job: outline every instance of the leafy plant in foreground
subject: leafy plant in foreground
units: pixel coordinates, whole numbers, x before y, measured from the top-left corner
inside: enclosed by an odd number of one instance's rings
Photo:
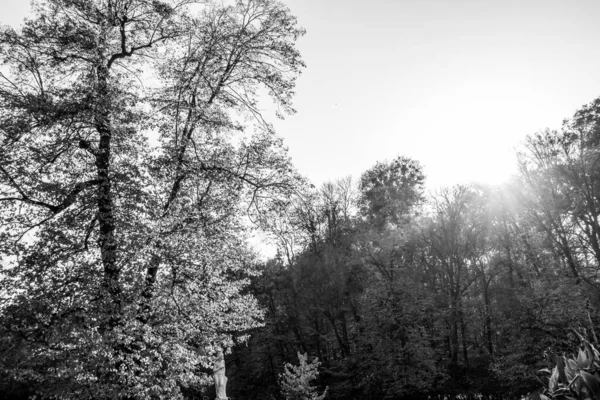
[[[549,398],[556,399],[578,399],[582,400],[593,399],[600,400],[600,352],[588,341],[576,332],[582,343],[582,348],[578,349],[578,354],[571,357],[552,355],[556,364],[552,371],[544,369],[551,374],[548,387],[546,391],[547,395],[541,393],[539,397],[544,400]]]

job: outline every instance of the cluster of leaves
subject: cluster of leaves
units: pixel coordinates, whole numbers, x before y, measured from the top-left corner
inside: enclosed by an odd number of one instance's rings
[[[578,350],[577,354],[570,357],[562,355],[552,354],[553,360],[556,364],[552,370],[545,369],[545,371],[551,374],[548,387],[546,392],[547,396],[543,394],[539,395],[542,399],[573,400],[600,399],[600,352],[591,343],[576,332],[581,341],[582,345]]]
[[[319,395],[316,387],[311,384],[318,376],[318,368],[321,363],[315,358],[311,363],[307,363],[308,355],[298,352],[299,365],[296,366],[289,363],[284,364],[284,373],[280,375],[280,385],[282,394],[286,400],[324,400],[327,394],[327,387],[323,393]]]

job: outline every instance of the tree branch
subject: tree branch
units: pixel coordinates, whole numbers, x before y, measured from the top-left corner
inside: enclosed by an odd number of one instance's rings
[[[127,17],[123,17],[121,21],[120,27],[121,43],[121,52],[112,55],[109,60],[107,65],[107,69],[110,69],[112,65],[116,60],[132,56],[136,51],[143,49],[152,47],[153,45],[157,43],[173,37],[173,35],[161,36],[155,39],[153,34],[148,43],[130,48],[128,51],[126,47],[127,38],[125,28],[127,21]]]
[[[30,198],[6,171],[1,165],[0,167],[0,171],[6,176],[13,186],[19,193],[22,197],[8,197],[0,198],[0,201],[19,201],[38,206],[46,208],[55,215],[63,211],[75,202],[77,195],[87,188],[97,185],[100,181],[96,179],[78,183],[68,195],[64,199],[62,203],[58,205],[54,205],[41,201],[35,200]]]

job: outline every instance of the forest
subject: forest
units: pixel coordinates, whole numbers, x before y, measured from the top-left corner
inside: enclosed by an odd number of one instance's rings
[[[271,400],[468,398],[600,399],[600,358],[596,329],[600,321],[600,97],[581,107],[558,128],[530,133],[518,152],[518,174],[504,185],[462,184],[428,193],[422,165],[408,154],[377,162],[358,177],[346,177],[317,186],[296,171],[282,139],[261,112],[264,101],[276,107],[280,118],[295,112],[292,103],[296,81],[306,66],[295,43],[305,33],[287,7],[276,0],[240,0],[232,3],[186,0],[48,0],[35,2],[34,15],[17,30],[2,26],[0,36],[0,399],[214,399],[213,364],[220,351],[224,352],[229,399]],[[278,247],[276,256],[264,262],[247,241],[257,230]]]
[[[598,216],[600,212],[599,99],[577,111],[559,131],[545,131],[529,136],[519,156],[519,175],[510,183],[497,188],[474,185],[451,187],[426,196],[423,191],[424,176],[418,162],[405,157],[378,163],[363,173],[355,185],[349,177],[305,192],[290,204],[283,223],[273,228],[280,243],[278,257],[262,265],[263,274],[253,280],[251,290],[266,310],[266,325],[254,333],[247,345],[236,346],[230,359],[233,380],[241,398],[265,398],[267,393],[277,394],[278,367],[301,351],[320,359],[322,384],[329,386],[329,398],[351,399],[415,398],[422,394],[481,393],[501,395],[510,398],[547,386],[548,374],[538,372],[552,363],[551,354],[568,354],[580,344],[580,332],[595,342],[599,303],[597,274],[600,257]]]

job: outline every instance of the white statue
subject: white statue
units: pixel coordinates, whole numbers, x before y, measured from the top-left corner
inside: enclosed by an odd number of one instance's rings
[[[214,363],[213,372],[213,376],[215,384],[216,394],[216,400],[227,400],[226,392],[226,388],[227,378],[225,375],[225,364],[223,352],[219,351],[216,359]]]

